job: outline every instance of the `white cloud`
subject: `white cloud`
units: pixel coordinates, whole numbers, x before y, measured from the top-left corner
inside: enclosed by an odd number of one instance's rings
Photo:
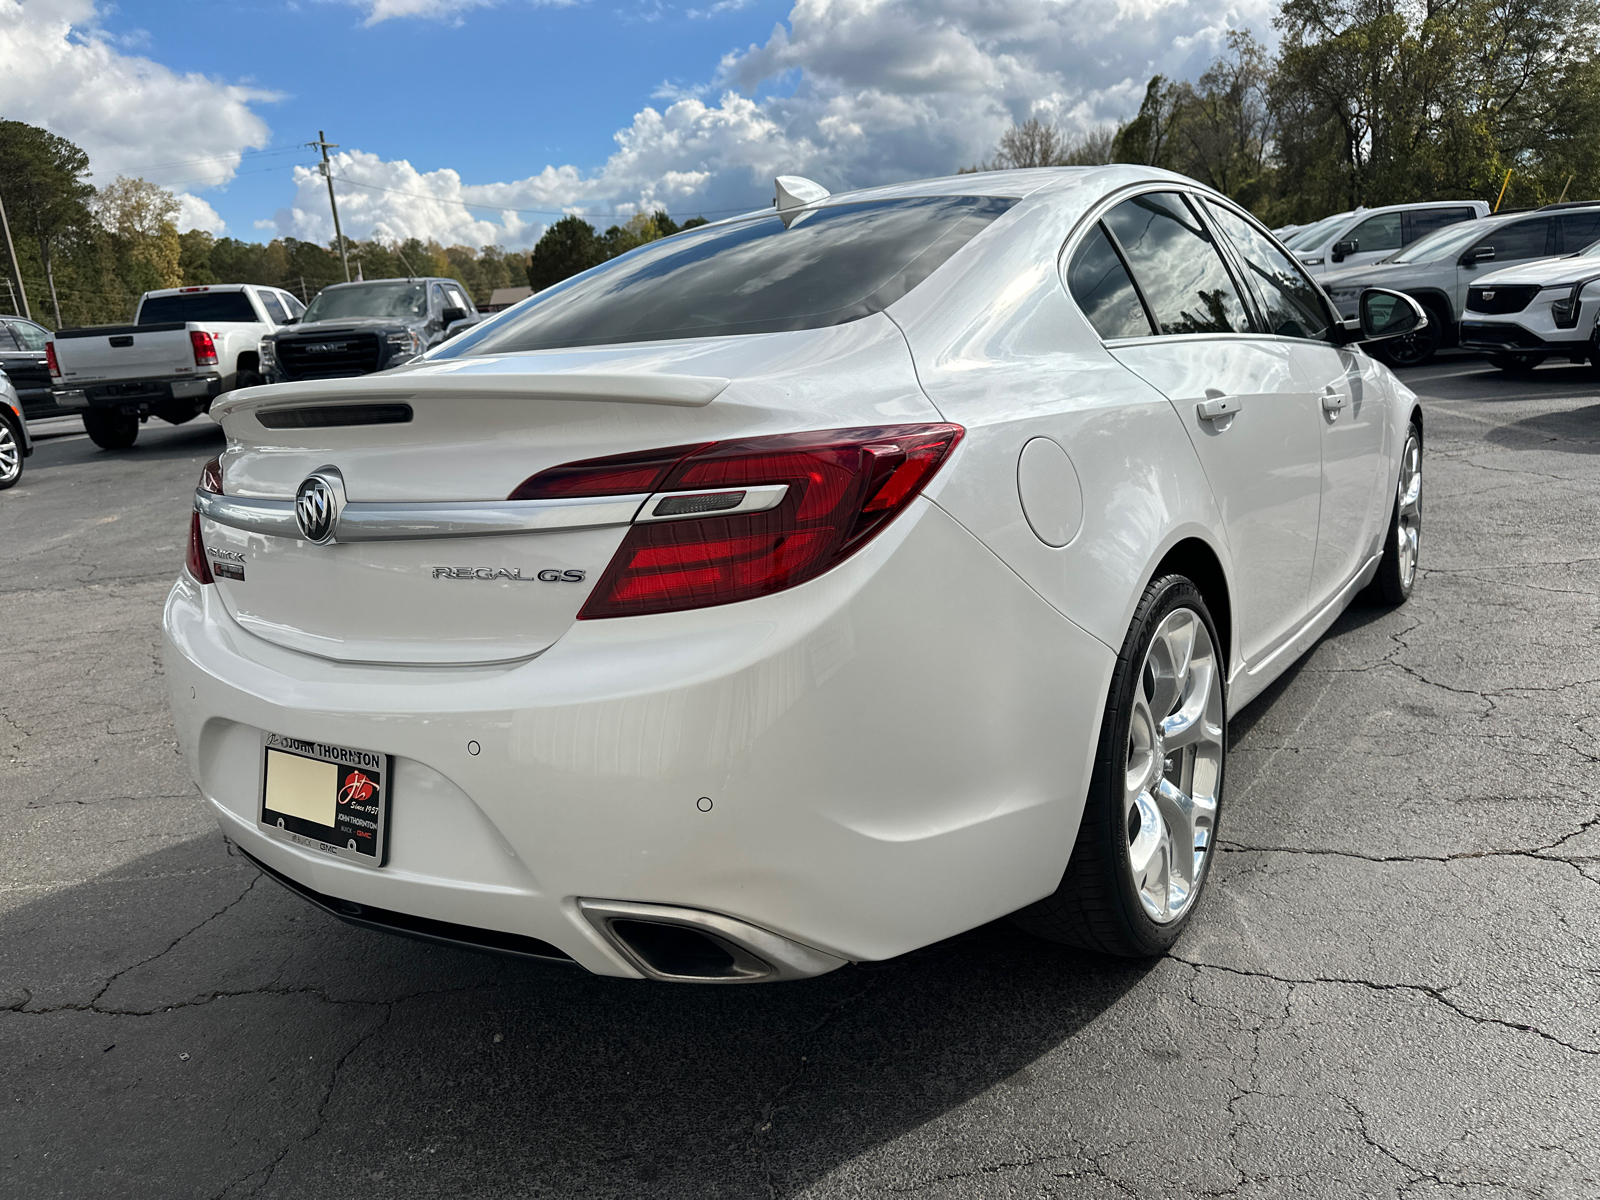
[[[219,236],[226,232],[226,223],[208,202],[187,192],[180,192],[175,195],[179,205],[179,213],[177,224],[179,233],[197,229]]]
[[[172,187],[221,185],[232,178],[244,150],[266,144],[269,128],[249,105],[275,98],[270,92],[224,83],[196,73],[181,74],[148,59],[122,53],[114,40],[99,29],[94,0],[0,0],[0,110],[6,117],[41,126],[76,143],[88,153],[101,184],[120,173],[138,175]]]
[[[346,234],[527,246],[558,211],[583,211],[605,223],[643,208],[664,207],[678,217],[760,207],[770,200],[773,174],[805,174],[836,190],[948,173],[991,156],[1001,134],[1013,123],[1035,115],[1080,131],[1135,113],[1151,74],[1193,78],[1219,50],[1228,28],[1249,27],[1270,38],[1272,0],[799,0],[766,41],[726,55],[703,85],[662,86],[653,97],[665,107],[644,107],[615,137],[617,149],[596,172],[554,165],[510,183],[467,184],[451,169],[420,174],[409,164],[358,153],[339,155],[341,213]],[[285,234],[328,239],[332,231],[321,177],[300,171],[295,205],[278,213],[277,226]],[[468,0],[367,0],[376,19],[381,5],[460,12]],[[461,200],[532,211],[517,213],[464,208]]]
[[[441,20],[457,25],[463,24],[462,15],[472,9],[498,6],[500,0],[350,0],[367,13],[365,25],[375,25],[389,19],[404,18],[417,18]],[[570,7],[581,0],[529,0],[536,7]]]

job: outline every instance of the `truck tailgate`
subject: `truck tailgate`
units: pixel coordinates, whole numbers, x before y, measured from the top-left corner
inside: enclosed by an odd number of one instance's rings
[[[61,330],[53,335],[62,384],[67,386],[194,374],[196,370],[193,349],[187,324],[108,326]]]

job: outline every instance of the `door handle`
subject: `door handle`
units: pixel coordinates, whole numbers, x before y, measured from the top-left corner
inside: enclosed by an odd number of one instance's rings
[[[1347,402],[1345,394],[1333,385],[1328,385],[1324,390],[1321,403],[1324,412],[1336,416],[1343,410]]]
[[[1200,420],[1212,421],[1231,416],[1242,410],[1242,402],[1236,397],[1219,394],[1209,394],[1206,399],[1197,403],[1197,414]]]

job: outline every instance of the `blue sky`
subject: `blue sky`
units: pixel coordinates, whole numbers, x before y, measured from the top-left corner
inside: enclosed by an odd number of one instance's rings
[[[1008,124],[1035,115],[1078,131],[1133,114],[1151,73],[1193,76],[1215,55],[1229,27],[1270,34],[1269,0],[622,0],[211,0],[0,0],[0,114],[48,127],[88,149],[100,183],[119,173],[140,174],[181,194],[184,224],[248,239],[331,236],[325,193],[304,144],[321,128],[340,146],[336,170],[347,234],[527,246],[560,211],[579,211],[605,221],[662,206],[682,217],[765,204],[774,173],[808,174],[835,189],[945,173],[988,156]]]

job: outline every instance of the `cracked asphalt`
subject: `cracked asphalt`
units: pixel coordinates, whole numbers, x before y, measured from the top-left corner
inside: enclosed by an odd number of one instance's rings
[[[1422,575],[1403,609],[1353,608],[1288,675],[1234,721],[1219,860],[1197,923],[1166,959],[1134,964],[1069,953],[995,924],[902,958],[773,988],[669,988],[436,948],[342,926],[231,856],[178,759],[160,683],[158,610],[181,560],[190,489],[222,438],[212,425],[148,426],[133,452],[102,453],[81,437],[42,443],[19,487],[0,498],[0,1195],[11,1197],[960,1197],[1593,1197],[1600,1193],[1600,677],[1597,525],[1600,491],[1600,382],[1586,368],[1550,367],[1513,379],[1459,355],[1404,376],[1427,402]]]

